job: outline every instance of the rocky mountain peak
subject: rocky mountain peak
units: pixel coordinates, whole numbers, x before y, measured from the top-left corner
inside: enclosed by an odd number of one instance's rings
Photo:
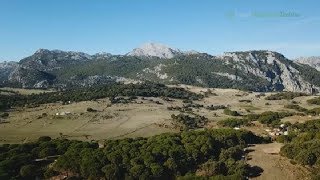
[[[182,53],[179,49],[171,48],[165,45],[157,43],[145,43],[147,44],[143,44],[141,47],[133,49],[134,50],[126,54],[129,56],[136,56],[155,57],[164,58],[168,59],[174,57],[174,56],[182,54]]]

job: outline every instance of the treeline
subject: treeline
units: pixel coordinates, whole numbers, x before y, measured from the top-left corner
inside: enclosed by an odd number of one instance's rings
[[[246,131],[239,131],[223,129],[217,130],[191,131],[174,134],[163,134],[147,138],[143,138],[112,140],[105,141],[105,148],[99,148],[97,143],[82,142],[63,139],[56,139],[52,140],[48,137],[40,138],[37,142],[31,143],[0,146],[0,179],[22,179],[49,178],[59,174],[62,174],[83,179],[174,179],[180,177],[194,177],[198,176],[207,177],[219,177],[219,179],[230,179],[230,177],[238,177],[235,179],[245,179],[250,173],[250,168],[241,158],[243,154],[243,149],[247,144],[264,142],[264,140],[250,132]],[[58,157],[56,161],[50,160],[51,157]]]
[[[229,118],[218,122],[218,125],[225,127],[231,127],[231,128],[243,126],[248,126],[250,125],[252,121],[257,121],[263,124],[274,127],[280,125],[281,121],[282,118],[294,115],[294,113],[286,112],[277,112],[267,111],[260,114],[251,114],[245,115],[240,118]]]
[[[235,127],[246,126],[250,125],[250,121],[247,119],[243,119],[231,118],[227,118],[229,119],[222,120],[217,122],[218,125],[224,127],[229,127],[233,128]]]
[[[273,94],[269,96],[268,96],[264,99],[269,100],[280,100],[284,99],[289,100],[293,99],[297,97],[306,96],[307,96],[309,95],[305,93],[295,92],[282,92],[274,94]]]
[[[193,117],[188,115],[182,114],[174,115],[173,113],[171,116],[172,120],[180,126],[180,130],[183,131],[199,128],[201,128],[205,126],[207,124],[208,120],[206,117],[202,116],[196,115]]]
[[[153,97],[167,97],[171,98],[184,99],[197,100],[203,98],[203,95],[194,93],[186,90],[182,88],[170,88],[164,85],[160,84],[151,83],[147,82],[142,84],[114,84],[102,86],[97,86],[89,88],[76,89],[72,89],[60,92],[54,92],[37,94],[27,95],[12,95],[8,96],[4,95],[0,95],[0,110],[1,110],[15,106],[24,106],[28,105],[33,106],[46,103],[65,102],[71,101],[75,102],[91,100],[95,100],[100,98],[122,96],[128,96],[132,97],[136,96]]]

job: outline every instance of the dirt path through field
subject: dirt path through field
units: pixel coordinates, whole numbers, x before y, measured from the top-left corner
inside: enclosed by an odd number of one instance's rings
[[[281,143],[272,143],[268,144],[259,144],[249,148],[250,152],[248,155],[248,163],[252,166],[260,166],[263,170],[262,175],[251,179],[264,180],[301,180],[308,179],[308,173],[306,169],[298,165],[292,165],[288,159],[279,155],[280,148],[283,146]]]

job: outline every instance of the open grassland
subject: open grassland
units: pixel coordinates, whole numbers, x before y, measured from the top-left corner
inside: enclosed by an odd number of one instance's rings
[[[19,108],[10,110],[6,123],[0,124],[0,143],[14,143],[25,142],[33,140],[40,136],[47,135],[54,137],[67,137],[72,139],[87,140],[101,140],[128,137],[149,136],[166,132],[175,132],[180,131],[172,126],[171,115],[181,113],[177,110],[170,111],[166,108],[178,106],[181,107],[185,104],[182,100],[172,99],[172,101],[166,101],[160,98],[146,98],[140,97],[132,103],[122,104],[124,103],[111,104],[109,99],[101,99],[94,101],[85,101],[63,105],[59,103],[45,104],[38,107],[30,108]],[[284,108],[284,105],[289,104],[294,100],[265,100],[265,97],[275,93],[267,93],[247,92],[231,89],[211,89],[213,95],[209,95],[203,99],[198,101],[193,101],[193,103],[203,105],[203,108],[192,108],[192,112],[184,112],[188,114],[205,116],[208,120],[207,128],[218,128],[217,122],[232,116],[224,114],[223,109],[215,110],[209,110],[205,107],[212,105],[223,105],[234,111],[238,112],[242,115],[253,113],[261,113],[267,111],[286,111],[295,112],[295,110]],[[300,122],[318,118],[318,116],[291,116],[283,119],[283,121]],[[305,102],[314,96],[304,96],[293,99],[301,106],[309,109],[317,106],[314,105],[310,106]],[[246,129],[261,134],[265,134],[263,125],[256,123],[257,124]],[[180,85],[192,92],[203,93],[208,89],[197,87]],[[97,111],[95,112],[86,112],[89,107]],[[24,90],[24,93],[34,93],[34,90]],[[67,115],[56,115],[56,113],[67,113]]]
[[[19,94],[25,95],[36,94],[48,92],[52,92],[55,90],[49,90],[33,89],[28,89],[16,88],[2,87],[4,88],[0,88],[0,91],[1,94],[10,94],[10,92],[13,92]],[[1,91],[2,89],[4,92]]]

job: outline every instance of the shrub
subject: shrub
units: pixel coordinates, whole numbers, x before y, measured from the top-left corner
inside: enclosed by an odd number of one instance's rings
[[[87,112],[96,112],[98,111],[92,108],[88,107],[87,110]]]
[[[42,136],[38,138],[38,141],[42,142],[51,141],[51,137],[47,136]]]
[[[20,176],[23,177],[28,178],[26,177],[30,178],[35,176],[36,175],[37,167],[34,165],[25,165],[21,167],[20,172]]]
[[[300,112],[307,112],[308,110],[307,109],[300,106],[296,104],[290,104],[283,106],[288,109],[292,109],[296,110]]]
[[[240,116],[240,115],[237,111],[233,111],[227,108],[225,109],[224,110],[224,114],[232,116]]]
[[[269,100],[280,100],[284,99],[288,100],[293,99],[297,97],[304,96],[308,96],[307,94],[298,92],[279,92],[281,93],[274,94],[269,96],[264,99]]]
[[[222,120],[217,123],[219,125],[225,127],[232,127],[230,128],[238,127],[243,125],[244,126],[249,125],[249,121],[246,119],[241,119],[231,118],[227,118],[229,119]]]

